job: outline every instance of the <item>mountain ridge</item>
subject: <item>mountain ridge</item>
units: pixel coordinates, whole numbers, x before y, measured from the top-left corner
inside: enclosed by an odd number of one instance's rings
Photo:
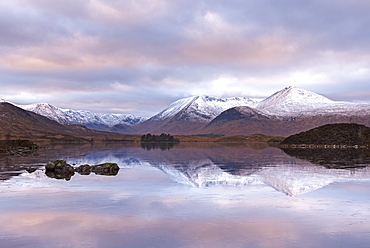
[[[48,103],[24,104],[25,105],[17,104],[10,103],[23,109],[34,112],[41,115],[45,116],[62,124],[70,124],[72,125],[77,124],[84,125],[89,128],[105,131],[112,127],[116,125],[122,124],[129,125],[134,125],[141,122],[147,119],[142,117],[137,117],[131,114],[98,114],[88,111],[67,109],[59,108],[55,106]]]
[[[81,125],[73,125],[61,124],[44,116],[38,114],[31,111],[28,111],[13,105],[7,102],[0,102],[0,139],[4,140],[13,139],[28,139],[37,141],[74,142],[91,142],[94,140],[115,139],[119,139],[123,140],[127,138],[125,135],[94,130],[89,129]]]
[[[249,135],[257,133],[262,133],[268,135],[288,136],[295,133],[305,131],[321,125],[346,122],[352,122],[365,125],[370,125],[370,104],[339,101],[333,101],[324,96],[297,87],[289,86],[264,99],[241,97],[220,98],[206,95],[199,95],[180,99],[172,103],[160,112],[145,120],[140,117],[128,119],[124,122],[119,115],[110,114],[105,117],[109,120],[104,120],[104,115],[95,115],[88,111],[64,110],[49,104],[44,104],[43,112],[34,105],[33,110],[61,123],[81,124],[90,128],[128,134],[158,133],[170,133],[175,135],[204,134],[210,133],[226,135]],[[69,115],[64,116],[65,112]]]
[[[189,117],[197,118],[199,121],[203,121],[213,119],[223,111],[229,108],[237,106],[252,106],[256,105],[257,101],[250,98],[243,97],[220,98],[216,97],[207,95],[198,95],[191,97],[185,98],[175,101],[162,111],[148,119],[159,120],[174,116],[182,111],[187,110],[188,113],[193,114]]]

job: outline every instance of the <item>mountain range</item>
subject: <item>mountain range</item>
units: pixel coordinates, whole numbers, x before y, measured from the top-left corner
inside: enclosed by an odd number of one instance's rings
[[[89,128],[129,134],[158,133],[184,134],[188,135],[201,134],[234,135],[249,135],[259,133],[270,135],[288,136],[300,132],[325,124],[340,123],[356,123],[370,126],[370,104],[339,101],[334,101],[313,92],[290,86],[264,99],[240,97],[226,98],[220,98],[209,96],[197,96],[181,99],[171,104],[162,111],[148,119],[137,117],[133,115],[111,114],[98,115],[91,112],[66,109],[61,109],[49,104],[17,105],[20,107],[37,113],[64,124],[81,124]]]
[[[6,102],[0,102],[0,140],[15,139],[20,139],[45,140],[57,142],[85,142],[95,140],[127,140],[127,135],[120,134],[89,129],[82,125],[73,125],[61,124],[51,119],[33,112],[25,110]]]
[[[112,127],[119,124],[132,125],[137,124],[146,120],[146,118],[140,117],[130,114],[98,114],[88,111],[67,109],[59,108],[53,105],[46,103],[37,103],[35,104],[21,105],[13,104],[16,106],[29,111],[42,115],[58,122],[61,124],[68,124],[72,125],[77,124],[83,125],[89,128],[99,130],[107,130]]]

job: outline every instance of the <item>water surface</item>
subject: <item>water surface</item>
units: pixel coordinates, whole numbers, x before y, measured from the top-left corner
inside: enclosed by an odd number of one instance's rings
[[[135,145],[108,145],[56,146],[40,150],[37,156],[33,155],[22,157],[0,157],[0,247],[294,247],[370,247],[370,169],[367,165],[367,151],[361,151],[359,155],[349,156],[347,151],[337,157],[329,156],[332,160],[312,151],[296,154],[261,144],[224,146],[208,144],[180,145],[170,149],[148,149]],[[49,178],[44,174],[44,166],[49,160],[66,159],[68,163],[76,165],[115,162],[121,167],[117,176],[85,175],[76,174],[68,181]],[[29,166],[37,170],[26,172]]]

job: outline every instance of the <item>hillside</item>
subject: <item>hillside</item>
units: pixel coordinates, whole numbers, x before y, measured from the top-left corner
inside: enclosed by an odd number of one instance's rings
[[[37,140],[60,141],[81,141],[111,139],[125,139],[129,137],[121,134],[119,134],[92,130],[80,125],[64,125],[33,112],[27,111],[6,102],[2,102],[0,105],[0,140],[11,139],[26,139]]]
[[[328,124],[343,123],[356,123],[368,126],[370,126],[370,115],[345,115],[333,113],[329,113],[325,114],[319,113],[315,115],[286,116],[281,116],[269,115],[263,112],[247,107],[237,107],[226,110],[208,124],[198,131],[198,133],[210,133],[228,135],[251,135],[257,133],[261,133],[266,135],[279,136],[288,136],[320,126]]]
[[[318,127],[305,132],[297,133],[299,134],[292,135],[283,140],[282,145],[302,144],[325,145],[345,145],[352,146],[357,145],[366,146],[370,145],[370,128],[363,125],[352,123],[342,123],[340,124],[330,124]]]

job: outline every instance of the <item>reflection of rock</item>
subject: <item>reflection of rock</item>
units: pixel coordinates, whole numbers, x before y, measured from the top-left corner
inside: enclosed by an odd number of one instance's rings
[[[284,152],[290,156],[306,160],[310,162],[315,164],[324,166],[328,168],[335,168],[339,169],[354,168],[364,166],[370,164],[370,150],[368,149],[342,148],[344,149],[331,149],[309,148],[281,148]]]
[[[26,171],[29,173],[32,173],[36,171],[38,169],[33,167],[28,167],[27,169],[26,167]]]
[[[74,174],[75,173],[74,170],[73,166],[67,164],[65,160],[55,160],[57,161],[52,161],[46,164],[48,165],[45,166],[46,172],[45,170],[45,174],[49,177],[57,179],[61,179],[70,180],[71,178]]]
[[[119,166],[115,163],[106,163],[92,166],[88,165],[82,165],[76,168],[70,165],[64,160],[55,160],[57,161],[52,161],[48,163],[45,167],[46,170],[45,173],[47,176],[52,178],[70,180],[76,171],[77,172],[82,175],[88,175],[92,172],[96,174],[101,175],[113,176],[117,175],[119,170]]]

